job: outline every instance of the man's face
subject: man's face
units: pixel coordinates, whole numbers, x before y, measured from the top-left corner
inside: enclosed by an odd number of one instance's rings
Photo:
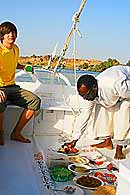
[[[93,101],[97,96],[97,87],[93,86],[93,88],[89,89],[87,87],[87,85],[86,87],[83,83],[79,89],[78,88],[79,95],[83,97],[83,99],[90,101]]]
[[[15,42],[16,38],[17,37],[15,32],[11,32],[9,33],[4,35],[3,42],[3,43],[8,44],[13,44]]]

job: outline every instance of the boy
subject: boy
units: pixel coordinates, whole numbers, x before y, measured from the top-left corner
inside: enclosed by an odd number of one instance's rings
[[[7,21],[8,22],[3,22],[0,26],[0,41],[1,39],[0,48],[0,145],[4,145],[4,140],[3,119],[3,113],[6,108],[6,103],[9,99],[13,105],[16,105],[24,108],[24,110],[21,115],[16,125],[11,134],[10,138],[13,140],[22,142],[26,143],[30,143],[31,141],[23,136],[21,132],[23,128],[32,117],[33,117],[36,110],[39,110],[41,99],[31,92],[21,88],[17,85],[15,83],[15,74],[16,68],[23,69],[25,67],[19,64],[18,65],[19,51],[18,45],[14,44],[17,37],[17,30],[16,26],[12,23]]]

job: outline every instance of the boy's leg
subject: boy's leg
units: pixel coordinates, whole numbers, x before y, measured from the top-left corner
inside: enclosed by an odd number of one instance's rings
[[[31,141],[23,136],[21,133],[21,132],[23,128],[34,115],[35,111],[34,110],[24,109],[24,110],[21,115],[16,125],[16,126],[11,134],[11,139],[17,141],[23,142],[26,143],[30,143]]]
[[[3,112],[1,112],[0,115],[0,145],[4,145],[4,136],[3,123]]]
[[[39,97],[38,96],[34,94],[30,91],[23,89],[16,85],[10,89],[10,93],[9,98],[12,102],[12,103],[16,105],[24,108],[24,110],[21,115],[12,133],[11,134],[10,138],[13,140],[14,140],[26,143],[30,143],[31,141],[23,136],[21,133],[21,132],[24,127],[34,115],[35,111],[40,109],[40,105],[41,101]]]

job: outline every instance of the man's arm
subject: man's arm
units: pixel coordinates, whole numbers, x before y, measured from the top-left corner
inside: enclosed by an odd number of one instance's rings
[[[86,129],[87,126],[92,113],[93,109],[95,105],[95,102],[93,101],[89,101],[85,100],[84,107],[83,109],[82,107],[82,110],[78,118],[77,119],[76,126],[75,124],[75,129],[72,136],[73,138],[74,139],[70,142],[66,143],[64,143],[62,147],[66,146],[69,147],[73,147],[75,146],[77,142],[83,134]]]
[[[89,101],[85,100],[84,107],[85,108],[82,108],[81,112],[76,121],[75,129],[72,135],[74,141],[75,140],[79,140],[80,138],[83,134],[86,129],[87,126],[89,122],[89,120],[92,114],[93,109],[95,105],[95,102],[93,101]]]

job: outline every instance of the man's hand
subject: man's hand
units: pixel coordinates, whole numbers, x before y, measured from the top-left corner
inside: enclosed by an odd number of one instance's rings
[[[68,142],[63,144],[62,147],[65,148],[63,147],[71,148],[75,147],[76,144],[78,140],[74,140],[70,142]]]
[[[1,103],[5,102],[7,97],[6,96],[4,92],[5,91],[0,90],[0,103]]]

